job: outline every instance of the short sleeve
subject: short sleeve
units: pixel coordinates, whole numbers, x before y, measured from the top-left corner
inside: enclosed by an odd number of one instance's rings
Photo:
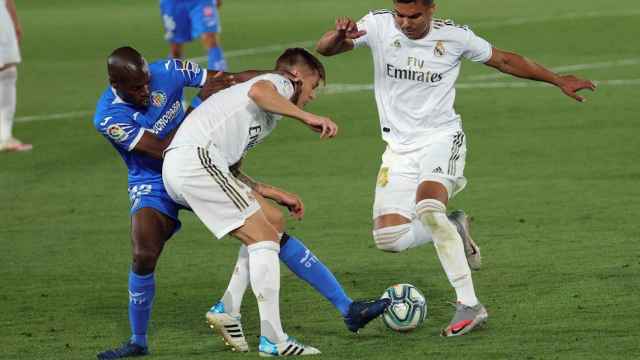
[[[488,62],[492,55],[492,46],[489,42],[482,38],[474,34],[471,30],[467,30],[468,36],[462,55],[465,58],[475,62],[483,63]]]
[[[118,117],[114,116],[105,116],[101,122],[96,123],[96,129],[114,145],[127,151],[132,151],[143,136],[145,129],[132,119],[122,116]]]
[[[364,31],[367,33],[360,37],[353,40],[354,48],[358,48],[366,46],[367,47],[371,47],[370,43],[370,39],[373,35],[374,27],[374,23],[373,14],[369,13],[362,18],[357,22],[358,31]]]
[[[271,82],[275,87],[278,93],[284,97],[288,99],[292,98],[295,92],[295,90],[291,80],[281,75],[277,74],[267,74],[261,79],[266,80]]]
[[[203,69],[196,63],[191,61],[175,59],[170,59],[165,64],[165,68],[172,73],[173,78],[184,87],[202,87],[206,80],[207,70]]]

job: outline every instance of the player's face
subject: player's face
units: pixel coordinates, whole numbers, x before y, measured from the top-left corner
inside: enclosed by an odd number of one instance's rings
[[[420,39],[425,36],[429,29],[429,26],[436,8],[435,4],[427,5],[419,0],[413,3],[395,3],[395,12],[394,16],[397,27],[401,30],[404,35],[411,39]]]
[[[318,88],[320,81],[320,76],[316,71],[306,70],[300,73],[302,84],[299,96],[297,100],[296,104],[299,108],[303,108],[306,104],[315,99],[316,95],[316,89]]]
[[[140,107],[147,107],[150,102],[150,74],[146,71],[140,73],[138,76],[130,78],[126,83],[120,84],[116,88],[120,97],[127,102]]]

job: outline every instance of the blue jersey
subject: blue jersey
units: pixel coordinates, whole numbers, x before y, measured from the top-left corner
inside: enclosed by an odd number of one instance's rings
[[[137,107],[122,100],[111,86],[104,92],[98,102],[94,118],[94,126],[116,149],[123,159],[128,169],[128,180],[130,188],[139,185],[157,184],[162,185],[162,161],[133,150],[145,131],[149,132],[160,138],[164,138],[181,124],[184,118],[184,111],[182,105],[183,91],[184,87],[201,87],[206,79],[206,70],[201,70],[197,64],[187,61],[169,59],[153,62],[149,67],[151,77],[150,86],[151,95],[149,106],[145,108]]]

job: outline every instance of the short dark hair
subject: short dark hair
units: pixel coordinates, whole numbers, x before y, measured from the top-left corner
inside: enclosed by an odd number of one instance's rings
[[[326,82],[326,72],[324,66],[321,61],[308,51],[302,48],[287,48],[284,52],[276,61],[276,69],[282,69],[287,70],[291,68],[295,65],[304,65],[317,72],[322,81]]]
[[[420,1],[425,5],[432,5],[434,1],[432,0],[394,0],[395,3],[415,3],[419,1]]]

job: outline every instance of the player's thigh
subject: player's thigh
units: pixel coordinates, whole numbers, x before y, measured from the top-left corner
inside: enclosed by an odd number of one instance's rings
[[[416,196],[416,202],[429,198],[433,199],[437,199],[446,204],[448,200],[452,198],[466,186],[467,181],[464,175],[467,149],[466,144],[466,137],[463,131],[459,130],[445,133],[435,136],[433,140],[423,149],[419,159],[420,172],[419,179],[419,186]]]
[[[409,222],[415,215],[415,196],[418,184],[418,168],[411,154],[398,154],[388,149],[383,153],[382,162],[378,175],[376,183],[373,211],[374,227],[377,228],[391,226]]]
[[[252,193],[253,195],[260,205],[261,209],[265,216],[268,222],[275,228],[277,232],[282,233],[285,231],[286,221],[283,213],[281,209],[270,201],[261,195],[254,191]]]
[[[191,37],[196,38],[201,36],[206,33],[220,33],[221,31],[219,15],[214,1],[210,0],[198,0],[197,5],[190,9],[189,15],[191,23]]]
[[[184,206],[190,208],[212,233],[219,239],[223,237],[230,232],[242,226],[249,217],[260,210],[260,206],[249,187],[236,179],[231,173],[222,155],[214,148],[206,149],[198,147],[181,147],[168,151],[165,155],[163,166],[163,177],[165,186],[168,192],[173,199]]]
[[[244,220],[243,225],[232,231],[230,234],[234,237],[238,239],[244,244],[248,246],[263,241],[272,241],[278,243],[279,239],[278,232],[267,219],[264,213],[260,209]]]
[[[149,207],[143,207],[135,212],[131,218],[131,233],[132,247],[134,254],[138,254],[143,253],[147,256],[158,257],[166,241],[170,238],[177,228],[177,224],[176,220],[156,209]]]
[[[165,40],[166,40],[173,44],[181,44],[191,40],[191,21],[189,13],[189,9],[181,0],[162,0],[160,3],[160,7],[165,33]]]

